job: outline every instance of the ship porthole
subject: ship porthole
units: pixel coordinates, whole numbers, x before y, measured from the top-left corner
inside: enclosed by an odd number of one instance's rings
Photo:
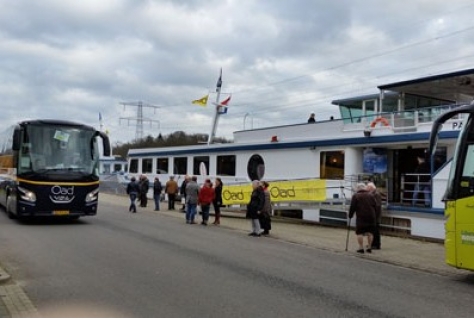
[[[256,154],[252,155],[248,162],[247,169],[248,176],[250,180],[260,180],[264,177],[265,171],[265,165],[263,159],[260,155]]]

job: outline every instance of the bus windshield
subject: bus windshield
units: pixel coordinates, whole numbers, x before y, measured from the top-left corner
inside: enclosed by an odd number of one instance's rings
[[[27,125],[25,129],[21,142],[21,146],[18,155],[18,174],[57,172],[64,172],[64,170],[81,174],[95,174],[97,170],[98,160],[98,147],[94,137],[95,131],[89,130],[85,130],[72,127],[55,125],[51,126],[39,125]]]

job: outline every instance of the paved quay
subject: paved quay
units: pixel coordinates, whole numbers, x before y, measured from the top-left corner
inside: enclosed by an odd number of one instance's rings
[[[373,254],[359,254],[355,252],[358,248],[353,228],[350,232],[348,250],[345,252],[347,233],[347,229],[335,227],[310,224],[273,217],[271,235],[267,237],[256,238],[256,240],[279,240],[299,244],[343,254],[347,254],[359,258],[365,258],[378,262],[382,262],[442,275],[464,275],[471,274],[471,272],[454,268],[445,264],[443,244],[407,237],[387,236],[382,234],[382,250],[373,250]],[[245,215],[241,213],[230,212],[223,210],[220,226],[210,225],[206,227],[223,227],[230,230],[242,232],[242,235],[247,235],[251,228],[249,220],[245,219]],[[174,218],[181,218],[185,222],[183,213],[178,210],[182,205],[176,202],[176,211],[167,211],[167,202],[161,202],[160,211],[154,211],[154,201],[149,199],[147,208],[137,207],[138,213],[145,212],[153,213]],[[127,212],[129,203],[128,197],[120,195],[113,195],[101,193],[100,200],[116,204],[123,204],[125,213]],[[194,227],[204,227],[199,224]],[[214,219],[211,215],[210,222]]]
[[[8,273],[0,266],[0,317],[4,318],[8,317],[19,318],[36,318],[40,316],[37,310],[21,287],[21,286],[14,282]]]
[[[372,254],[356,254],[357,245],[354,230],[350,230],[348,251],[345,250],[346,246],[347,229],[342,228],[303,223],[299,221],[277,218],[272,218],[271,236],[256,238],[254,240],[273,240],[284,241],[330,251],[340,254],[345,254],[355,258],[362,258],[376,262],[381,262],[446,276],[465,276],[473,273],[468,271],[456,269],[445,264],[444,259],[444,244],[406,237],[399,237],[382,235],[382,250],[374,250]],[[3,269],[0,263],[0,317],[41,317],[23,290]],[[238,232],[245,236],[251,231],[250,221],[245,218],[245,214],[222,210],[221,226],[210,225],[206,227],[219,227]],[[137,207],[138,214],[143,213],[154,214],[179,219],[185,222],[183,212],[179,211],[181,204],[176,203],[177,210],[167,211],[167,202],[161,202],[161,211],[154,211],[154,202],[150,199],[146,208]],[[107,194],[102,192],[99,201],[123,206],[123,212],[128,213],[129,200],[127,196]],[[200,225],[188,226],[191,227],[205,227]],[[214,219],[211,215],[210,222]]]

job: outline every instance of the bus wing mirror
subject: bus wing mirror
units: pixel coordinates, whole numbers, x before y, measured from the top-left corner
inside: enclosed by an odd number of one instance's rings
[[[102,138],[103,144],[103,155],[106,156],[110,156],[111,154],[111,150],[110,141],[108,135],[102,132],[99,132],[99,136]]]
[[[17,151],[20,150],[21,142],[21,128],[16,126],[13,132],[13,138],[12,149],[13,151]]]

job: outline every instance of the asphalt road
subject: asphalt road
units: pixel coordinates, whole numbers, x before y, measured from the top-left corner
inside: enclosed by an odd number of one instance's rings
[[[253,238],[240,231],[214,226],[186,225],[182,219],[146,212],[130,215],[123,206],[102,202],[98,216],[69,223],[49,221],[25,223],[9,220],[5,214],[0,214],[0,262],[27,294],[42,316],[49,317],[93,316],[134,317],[472,317],[474,306],[472,299],[474,288],[474,277],[441,276],[372,261],[268,238]]]

